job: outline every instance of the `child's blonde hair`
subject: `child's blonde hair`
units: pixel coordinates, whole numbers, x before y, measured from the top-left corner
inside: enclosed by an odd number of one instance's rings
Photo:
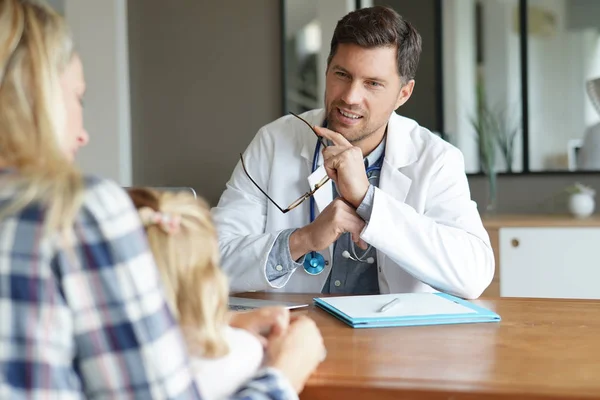
[[[151,249],[163,280],[168,303],[178,320],[193,354],[206,357],[218,357],[228,353],[228,348],[223,336],[223,330],[227,322],[228,285],[227,280],[219,265],[219,251],[216,231],[207,204],[188,193],[160,192],[143,188],[128,189],[130,195],[144,224]]]

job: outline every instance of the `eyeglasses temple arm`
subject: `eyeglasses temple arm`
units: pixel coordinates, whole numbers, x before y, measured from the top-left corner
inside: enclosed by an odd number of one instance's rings
[[[242,165],[243,169],[247,176],[258,189],[266,196],[268,200],[272,202],[281,212],[285,214],[290,210],[286,209],[283,209],[265,192],[254,180],[250,175],[247,170],[241,153],[240,154],[240,158]]]
[[[305,123],[305,124],[309,126],[309,127],[317,137],[324,149],[327,145],[324,141],[322,137],[319,135],[318,134],[312,125],[307,121],[298,115],[290,111],[290,115],[291,114]]]

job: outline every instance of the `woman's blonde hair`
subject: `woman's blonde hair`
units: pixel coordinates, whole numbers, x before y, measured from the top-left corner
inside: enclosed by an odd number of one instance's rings
[[[216,231],[207,204],[188,193],[160,192],[144,188],[129,189],[129,194],[139,212],[146,231],[149,243],[163,281],[169,306],[177,317],[192,353],[206,357],[217,357],[228,353],[228,348],[223,336],[223,329],[227,323],[228,285],[227,280],[219,265],[219,251]]]
[[[18,173],[11,176],[18,190],[13,202],[0,212],[0,218],[13,214],[35,201],[42,203],[47,209],[46,227],[51,229],[71,226],[81,203],[82,183],[81,175],[68,159],[61,146],[66,127],[66,112],[60,84],[60,76],[74,56],[73,43],[64,19],[43,2],[28,0],[0,0],[0,159],[5,167],[14,168]]]

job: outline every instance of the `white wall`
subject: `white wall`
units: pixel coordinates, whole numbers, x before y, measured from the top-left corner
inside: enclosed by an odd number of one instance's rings
[[[84,122],[91,139],[87,147],[80,151],[77,162],[85,172],[112,179],[124,186],[130,185],[132,180],[129,87],[128,39],[127,30],[127,0],[64,0],[64,10],[65,16],[73,32],[77,51],[82,58],[87,85],[85,99]]]
[[[235,166],[239,161],[239,153],[245,149],[260,127],[281,116],[282,110],[280,15],[280,0],[226,0],[202,1],[128,0],[129,45],[131,77],[132,130],[134,185],[173,186],[191,186],[212,205],[216,205]]]

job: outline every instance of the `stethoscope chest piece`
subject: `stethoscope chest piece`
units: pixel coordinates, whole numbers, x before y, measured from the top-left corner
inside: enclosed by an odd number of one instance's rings
[[[316,252],[311,252],[305,256],[304,264],[303,265],[306,272],[311,275],[318,275],[324,270],[325,266],[325,259],[320,253]]]

